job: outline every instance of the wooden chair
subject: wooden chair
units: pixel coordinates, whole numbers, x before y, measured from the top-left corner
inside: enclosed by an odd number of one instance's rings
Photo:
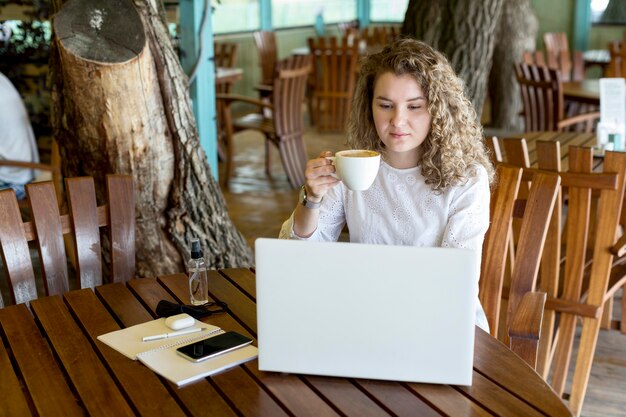
[[[582,322],[582,327],[578,352],[575,363],[569,406],[577,416],[581,411],[603,314],[617,289],[624,285],[624,271],[619,274],[613,259],[620,246],[615,236],[622,209],[626,170],[626,154],[618,152],[607,152],[604,161],[604,173],[593,173],[593,149],[570,146],[569,151],[569,171],[560,173],[562,186],[567,193],[567,217],[564,230],[558,203],[551,224],[550,239],[546,243],[542,261],[539,289],[547,293],[546,309],[539,350],[537,371],[550,382],[557,393],[563,397],[572,353],[577,322]],[[559,143],[537,141],[537,157],[542,173],[547,170],[558,171],[559,167],[554,161],[560,161]],[[504,147],[508,157],[512,145],[506,143],[511,141],[519,143],[520,139],[506,139]],[[524,180],[530,181],[535,169],[524,169]]]
[[[239,47],[238,43],[230,42],[214,42],[214,62],[216,67],[227,68],[232,68],[236,67],[237,58],[237,54]],[[216,105],[217,135],[218,137],[218,156],[221,161],[226,161],[227,157],[226,152],[226,136],[224,127],[224,109],[219,102]],[[216,94],[229,94],[232,92],[233,82],[216,83]]]
[[[480,299],[488,320],[491,334],[507,345],[531,366],[535,367],[544,306],[546,295],[542,292],[535,292],[535,288],[543,246],[560,182],[559,176],[554,174],[538,173],[535,177],[527,200],[518,199],[517,195],[521,180],[522,168],[500,165],[497,168],[497,188],[492,192],[491,211],[491,225],[485,237],[481,267],[480,292]],[[511,224],[514,217],[523,218],[521,233],[517,244],[516,261],[511,272],[511,279],[505,297],[508,301],[506,312],[501,310],[507,257],[510,249]],[[505,320],[502,332],[499,325],[501,316]]]
[[[563,81],[581,81],[585,78],[584,69],[584,61],[582,53],[579,51],[570,52],[566,33],[562,32],[546,32],[544,35],[544,43],[547,59],[547,65],[551,68],[559,70]]]
[[[272,96],[272,90],[275,73],[275,68],[278,58],[275,32],[271,31],[256,31],[253,35],[254,41],[258,54],[259,64],[261,71],[261,79],[260,84],[256,87],[262,99],[267,98]]]
[[[564,116],[564,104],[560,73],[556,70],[543,66],[520,63],[515,65],[515,74],[520,87],[523,105],[523,115],[525,123],[525,131],[531,132],[536,131],[560,131],[573,128],[579,131],[592,132],[595,127],[595,122],[600,118],[600,113],[595,111],[566,118]]]
[[[312,75],[313,85],[311,120],[317,127],[318,132],[345,132],[347,125],[356,79],[357,63],[359,56],[358,42],[349,43],[347,37],[342,38],[340,45],[335,37],[330,38],[308,38],[308,43],[311,53],[314,58]]]
[[[626,31],[624,37],[624,38],[621,42],[619,41],[610,42],[608,46],[610,55],[610,61],[608,66],[606,70],[606,77],[626,77]]]
[[[369,51],[370,50],[375,51],[381,49],[386,45],[397,39],[401,36],[399,26],[377,26],[364,28],[361,32],[361,38],[365,40]]]
[[[71,234],[75,243],[77,262],[76,272],[81,288],[94,287],[103,283],[100,236],[100,227],[106,226],[108,230],[109,250],[111,260],[110,274],[112,282],[121,282],[135,277],[135,221],[132,177],[124,175],[107,175],[107,204],[97,207],[93,178],[87,177],[66,179],[69,214],[60,214],[53,184],[49,182],[29,184],[26,188],[33,218],[33,222],[23,222],[13,190],[0,190],[0,248],[13,304],[26,303],[37,297],[36,277],[27,242],[36,241],[40,260],[45,295],[61,294],[69,290],[67,259],[63,235]]]
[[[299,56],[295,55],[277,63],[274,77],[271,104],[263,100],[256,100],[245,96],[218,94],[217,99],[222,102],[225,107],[226,121],[225,125],[228,143],[225,185],[229,182],[233,169],[233,136],[235,132],[247,129],[257,130],[265,134],[266,146],[266,173],[270,175],[270,142],[278,147],[281,160],[291,186],[298,189],[304,182],[304,174],[307,157],[303,137],[303,119],[302,106],[308,75],[311,70],[311,57],[307,55]],[[266,112],[251,114],[231,121],[230,105],[234,102],[244,102],[271,110],[269,118]]]

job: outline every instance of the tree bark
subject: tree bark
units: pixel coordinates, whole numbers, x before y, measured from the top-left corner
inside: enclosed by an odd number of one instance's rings
[[[530,0],[508,0],[504,5],[497,35],[498,41],[495,46],[492,65],[489,80],[489,90],[491,101],[491,126],[508,131],[523,131],[523,123],[520,113],[522,109],[522,103],[518,84],[515,77],[514,64],[521,61],[524,51],[535,51],[535,41],[538,29],[538,20],[532,8]]]
[[[496,37],[496,30],[498,26],[504,0],[487,0],[479,2],[472,0],[409,0],[406,14],[402,29],[402,33],[424,41],[445,54],[460,78],[465,81],[467,94],[478,114],[482,114],[482,109],[487,89],[487,83]]]
[[[188,92],[187,80],[172,46],[162,15],[160,0],[70,0],[66,2],[54,0],[55,7],[62,5],[53,23],[55,51],[51,59],[53,86],[53,130],[60,147],[64,176],[90,175],[94,177],[100,199],[104,194],[104,178],[106,173],[126,173],[134,176],[137,220],[136,246],[137,276],[154,276],[183,271],[188,254],[190,237],[199,237],[203,243],[205,258],[212,268],[250,266],[253,259],[244,239],[231,222],[218,184],[211,176],[206,156],[200,145]]]

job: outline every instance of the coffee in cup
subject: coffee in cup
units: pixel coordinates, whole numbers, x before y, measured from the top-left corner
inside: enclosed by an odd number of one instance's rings
[[[332,160],[336,170],[336,175],[350,190],[357,191],[367,190],[370,187],[377,175],[380,163],[380,153],[375,151],[367,150],[345,150],[336,153],[334,157],[327,157]]]

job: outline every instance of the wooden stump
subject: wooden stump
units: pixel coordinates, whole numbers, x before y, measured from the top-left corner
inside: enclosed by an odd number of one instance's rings
[[[132,174],[134,178],[137,222],[137,275],[154,276],[183,270],[190,238],[196,236],[203,240],[206,260],[214,267],[245,266],[250,264],[250,254],[245,242],[228,217],[224,201],[218,186],[211,176],[205,154],[200,146],[187,89],[186,78],[174,53],[165,26],[153,6],[153,2],[141,1],[137,9],[131,0],[69,0],[54,18],[57,51],[55,73],[53,127],[60,146],[64,176],[90,175],[95,178],[99,195],[104,194],[104,175],[108,173]]]

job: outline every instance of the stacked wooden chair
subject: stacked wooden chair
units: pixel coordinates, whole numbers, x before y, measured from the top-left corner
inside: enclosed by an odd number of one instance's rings
[[[239,47],[238,43],[228,42],[214,42],[214,62],[216,67],[227,68],[232,68],[236,67],[238,49]],[[224,108],[218,102],[216,106],[216,111],[218,143],[218,155],[220,160],[223,161],[227,160],[226,149],[226,138],[224,126]],[[216,94],[232,94],[233,82],[216,83]]]
[[[581,81],[585,78],[584,69],[584,61],[582,53],[579,51],[570,52],[567,36],[565,32],[548,32],[544,34],[544,44],[546,52],[546,63],[550,68],[557,69],[560,73],[563,81]]]
[[[311,54],[313,58],[312,89],[311,101],[309,106],[311,122],[316,125],[318,132],[346,132],[347,125],[356,79],[357,64],[359,56],[359,47],[358,42],[348,42],[348,37],[343,37],[340,42],[335,37],[329,38],[309,38],[308,43]]]
[[[233,136],[235,132],[248,129],[260,131],[265,137],[266,159],[266,173],[270,175],[270,143],[278,148],[282,163],[291,186],[298,189],[304,182],[304,174],[307,157],[303,136],[304,132],[302,106],[308,77],[311,70],[311,59],[310,55],[294,56],[277,62],[274,75],[271,100],[256,100],[245,96],[224,94],[217,94],[218,104],[225,106],[225,125],[227,141],[227,149],[226,174],[224,179],[226,186],[233,172]],[[270,111],[251,114],[232,120],[231,116],[230,107],[235,102],[244,102]]]
[[[623,209],[626,170],[626,153],[606,152],[602,172],[593,172],[593,148],[570,146],[568,152],[568,169],[560,173],[560,143],[537,141],[535,151],[539,170],[528,167],[528,157],[524,157],[524,181],[534,182],[531,176],[538,172],[555,172],[561,176],[562,193],[567,195],[567,217],[563,223],[562,199],[558,199],[551,222],[549,236],[544,249],[538,288],[547,294],[547,299],[537,361],[537,370],[553,387],[558,394],[565,397],[565,389],[574,343],[577,324],[581,324],[580,341],[574,366],[569,405],[574,414],[579,416],[585,396],[599,331],[611,307],[611,301],[615,292],[626,283],[626,270],[614,262],[615,255],[624,252],[624,237],[617,241],[616,234]],[[524,139],[503,139],[506,161],[515,163],[514,155],[529,154]]]
[[[608,66],[606,70],[606,77],[626,77],[626,32],[625,32],[623,41],[616,41],[612,42],[608,45],[610,56],[610,61]]]
[[[499,165],[497,169],[497,187],[492,193],[491,208],[491,225],[485,237],[482,254],[480,288],[479,296],[489,323],[491,334],[507,345],[532,367],[536,367],[536,362],[546,293],[535,291],[537,277],[544,243],[560,183],[559,176],[551,173],[537,173],[533,180],[533,184],[526,199],[517,198],[522,178],[522,169],[518,167]],[[509,283],[505,283],[505,272],[510,249],[511,226],[514,218],[523,219],[515,255],[520,260],[513,265]],[[505,308],[502,302],[503,296],[508,302]]]
[[[76,256],[76,276],[81,288],[92,288],[103,283],[103,265],[101,253],[100,226],[108,229],[108,250],[111,261],[109,266],[110,272],[108,281],[119,283],[135,277],[135,214],[132,177],[124,175],[107,175],[107,203],[97,207],[93,178],[89,177],[66,178],[66,189],[69,213],[61,215],[54,185],[50,182],[33,183],[26,186],[32,221],[23,222],[13,189],[0,191],[0,246],[5,273],[8,278],[9,290],[13,304],[26,303],[38,296],[35,271],[29,248],[29,242],[36,242],[41,266],[44,295],[61,294],[69,290],[68,259],[65,248],[64,234],[72,234]]]
[[[258,53],[258,57],[261,73],[260,84],[255,88],[259,91],[260,99],[267,99],[271,97],[275,72],[275,68],[278,58],[276,36],[274,31],[258,31],[253,34],[254,43]]]
[[[525,131],[529,132],[540,131],[555,131],[572,130],[590,132],[595,131],[595,123],[600,119],[600,113],[596,111],[580,114],[566,118],[562,86],[562,79],[559,71],[545,66],[520,63],[514,66],[516,76],[520,89],[523,105],[523,116],[525,124]]]

